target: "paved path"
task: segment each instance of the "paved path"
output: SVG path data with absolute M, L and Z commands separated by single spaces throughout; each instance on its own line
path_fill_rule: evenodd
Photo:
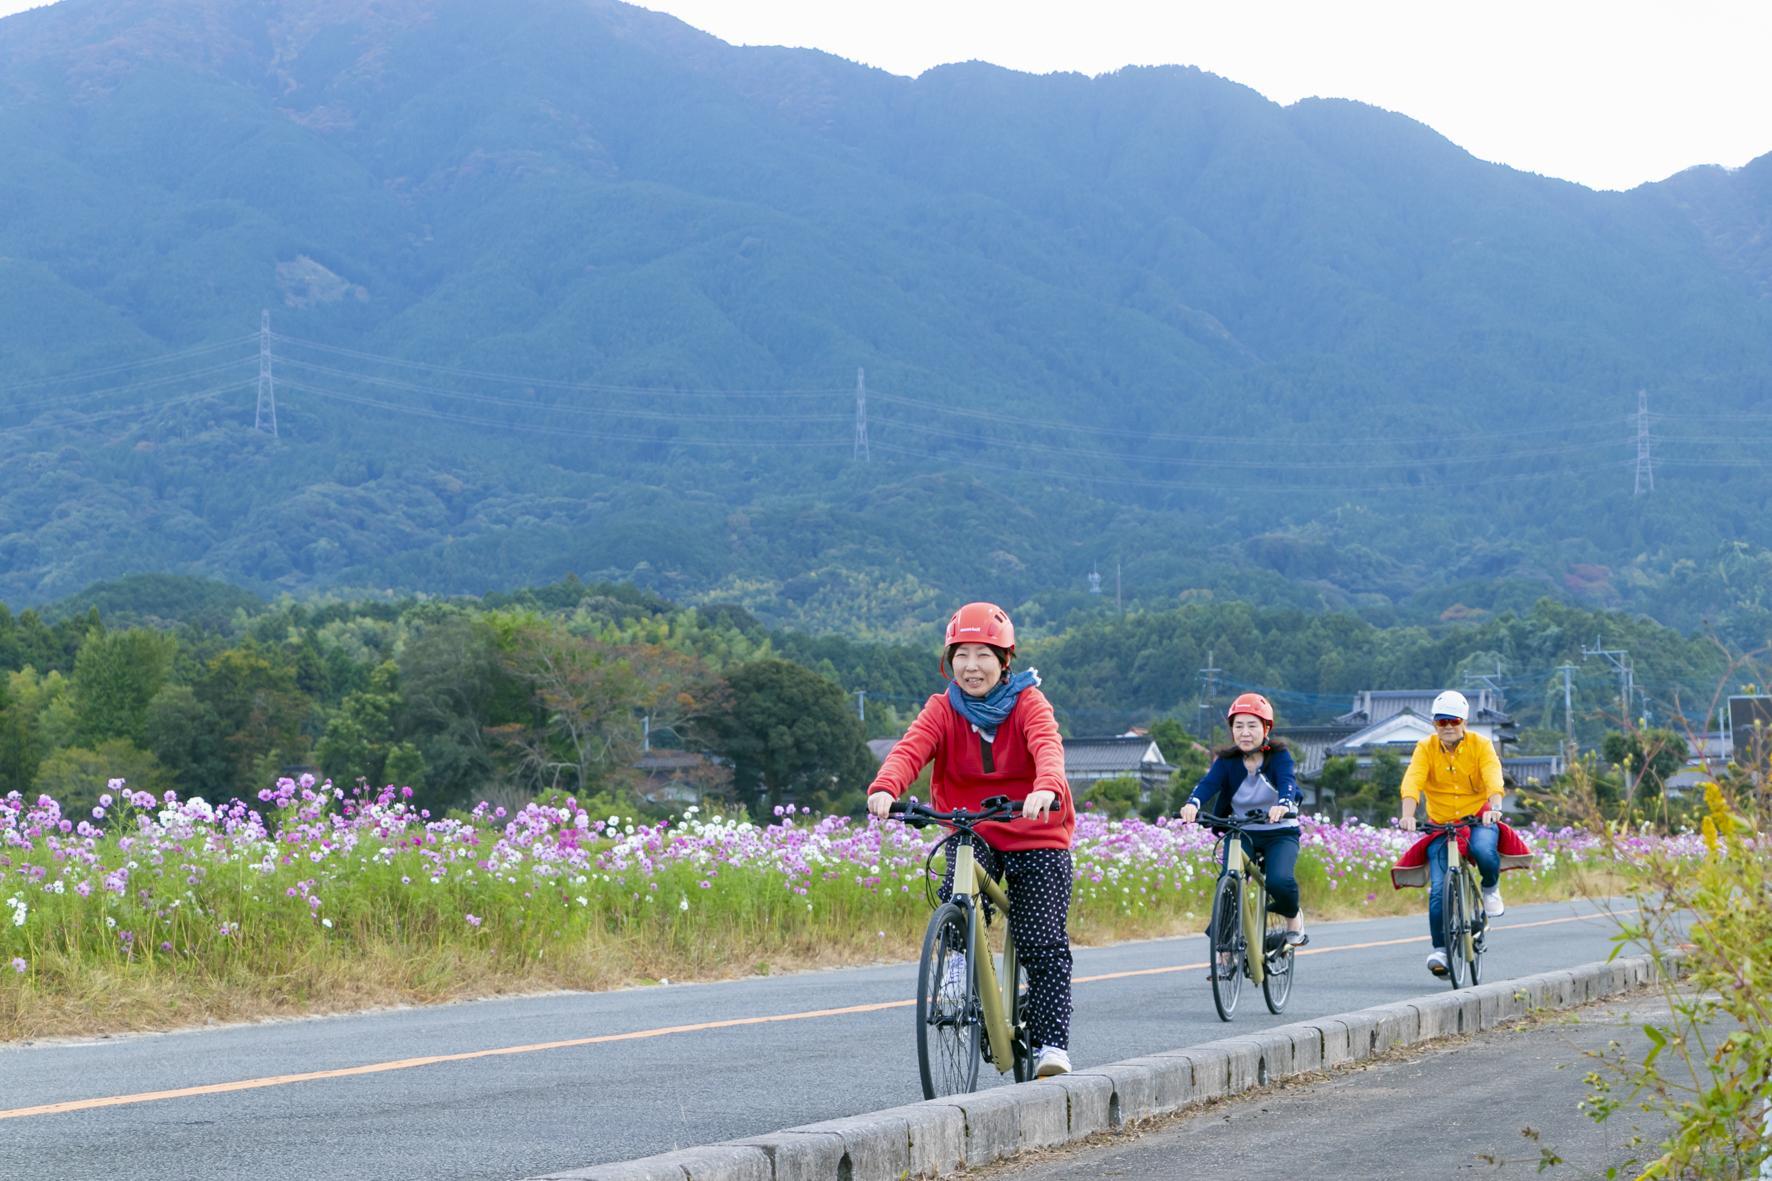
M 921 1098 L 911 1040 L 910 967 L 903 964 L 712 984 L 526 998 L 157 1035 L 0 1048 L 0 1177 L 84 1179 L 115 1174 L 125 1161 L 131 1181 L 228 1176 L 315 1181 L 373 1176 L 504 1179 L 629 1158 L 886 1108 Z M 1214 1016 L 1202 968 L 1202 937 L 1078 950 L 1073 1056 L 1080 1068 L 1217 1038 L 1231 1032 L 1387 1003 L 1440 988 L 1424 971 L 1425 919 L 1414 917 L 1315 925 L 1288 1013 L 1274 1018 L 1247 989 L 1235 1023 L 1227 1027 Z M 1584 903 L 1516 907 L 1497 924 L 1487 978 L 1519 976 L 1606 958 L 1615 926 Z
M 1347 1181 L 1471 1176 L 1491 1181 L 1573 1181 L 1604 1177 L 1610 1166 L 1627 1178 L 1639 1171 L 1626 1166 L 1645 1151 L 1629 1143 L 1634 1131 L 1642 1131 L 1651 1145 L 1666 1134 L 1667 1124 L 1627 1108 L 1598 1125 L 1577 1106 L 1589 1093 L 1582 1079 L 1614 1038 L 1640 1061 L 1647 1047 L 1641 1025 L 1671 1019 L 1658 993 L 1595 1005 L 1533 1024 L 1408 1050 L 1366 1065 L 1205 1107 L 1145 1129 L 964 1173 L 968 1181 L 1072 1181 L 1083 1178 L 1123 1181 L 1188 1181 L 1237 1174 Z

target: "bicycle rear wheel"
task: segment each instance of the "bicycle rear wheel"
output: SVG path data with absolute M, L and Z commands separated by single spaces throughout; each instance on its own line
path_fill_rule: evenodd
M 970 916 L 960 904 L 950 901 L 937 908 L 927 929 L 920 959 L 916 1005 L 916 1031 L 919 1066 L 925 1099 L 972 1092 L 976 1087 L 980 1058 L 981 1013 L 976 994 L 976 976 L 969 958 L 968 933 Z M 956 956 L 965 969 L 951 979 L 949 968 Z
M 1264 940 L 1265 970 L 1262 984 L 1265 1002 L 1271 1013 L 1278 1015 L 1283 1011 L 1291 992 L 1296 948 L 1286 941 L 1287 919 L 1269 910 L 1266 914 Z
M 1214 1005 L 1222 1021 L 1230 1021 L 1238 1001 L 1244 973 L 1243 961 L 1245 949 L 1240 920 L 1241 882 L 1235 875 L 1225 874 L 1218 878 L 1214 892 L 1213 908 L 1208 931 L 1210 948 L 1209 971 Z
M 1442 885 L 1442 913 L 1446 943 L 1445 950 L 1448 962 L 1448 977 L 1451 988 L 1458 989 L 1465 985 L 1471 965 L 1467 952 L 1468 921 L 1464 898 L 1463 881 L 1464 869 L 1448 869 Z

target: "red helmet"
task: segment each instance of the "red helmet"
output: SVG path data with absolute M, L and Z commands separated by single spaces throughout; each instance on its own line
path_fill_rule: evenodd
M 1232 702 L 1226 713 L 1227 724 L 1238 714 L 1248 714 L 1256 717 L 1262 721 L 1266 729 L 1271 729 L 1274 724 L 1275 715 L 1272 705 L 1264 696 L 1251 692 L 1240 695 Z
M 1000 607 L 988 602 L 973 602 L 965 605 L 955 612 L 947 624 L 944 647 L 967 643 L 982 643 L 1014 653 L 1015 647 L 1014 627 L 1008 616 Z

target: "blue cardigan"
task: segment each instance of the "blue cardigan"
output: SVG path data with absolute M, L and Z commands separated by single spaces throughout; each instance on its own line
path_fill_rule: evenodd
M 1240 754 L 1233 757 L 1217 757 L 1190 793 L 1190 800 L 1204 811 L 1223 816 L 1228 815 L 1236 790 L 1249 775 Z M 1274 787 L 1282 801 L 1296 807 L 1301 799 L 1294 771 L 1294 760 L 1290 750 L 1282 749 L 1268 751 L 1260 770 Z

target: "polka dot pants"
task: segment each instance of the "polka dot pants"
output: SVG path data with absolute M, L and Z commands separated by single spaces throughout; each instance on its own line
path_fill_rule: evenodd
M 1032 1047 L 1067 1048 L 1072 1009 L 1072 955 L 1066 926 L 1073 882 L 1072 853 L 1067 849 L 1039 849 L 1002 852 L 975 838 L 974 855 L 984 873 L 1006 875 L 1010 906 L 1009 927 L 1029 980 L 1028 1027 Z M 949 837 L 945 851 L 948 868 L 938 896 L 945 902 L 951 895 L 953 863 L 952 850 L 956 837 Z

